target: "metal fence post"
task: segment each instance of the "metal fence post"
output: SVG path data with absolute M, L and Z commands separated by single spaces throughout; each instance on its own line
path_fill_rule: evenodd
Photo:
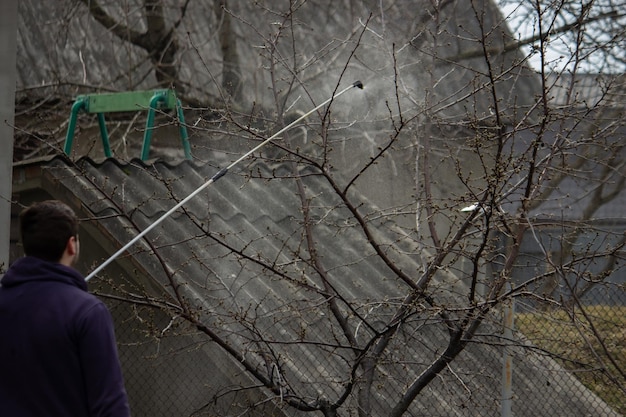
M 502 417 L 512 417 L 512 398 L 513 394 L 512 385 L 512 357 L 509 352 L 507 344 L 513 341 L 514 313 L 514 301 L 513 297 L 511 297 L 503 303 L 503 338 L 504 342 L 503 355 L 502 386 L 501 396 L 502 394 L 501 413 Z M 506 286 L 506 291 L 510 293 L 511 287 L 510 281 Z

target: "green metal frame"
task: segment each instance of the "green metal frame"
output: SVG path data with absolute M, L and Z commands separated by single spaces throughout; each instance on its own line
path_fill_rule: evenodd
M 141 159 L 145 161 L 149 158 L 150 147 L 155 116 L 157 110 L 170 109 L 176 109 L 179 123 L 179 132 L 186 159 L 192 159 L 190 146 L 184 117 L 181 104 L 171 89 L 161 89 L 163 90 L 143 91 L 82 95 L 78 95 L 72 107 L 63 151 L 69 156 L 72 149 L 78 112 L 97 113 L 99 127 L 104 153 L 107 158 L 112 157 L 108 133 L 105 122 L 104 113 L 115 112 L 148 110 L 141 155 Z

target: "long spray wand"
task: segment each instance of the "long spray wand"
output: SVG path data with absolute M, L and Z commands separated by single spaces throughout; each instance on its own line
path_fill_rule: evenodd
M 361 81 L 355 81 L 352 85 L 337 93 L 327 100 L 317 106 L 257 145 L 228 166 L 220 170 L 207 181 L 173 207 L 154 222 L 111 256 L 84 279 L 88 281 L 96 275 L 123 253 L 168 217 L 202 191 L 222 177 L 231 169 L 249 156 L 298 123 L 322 107 L 329 103 L 349 90 L 355 87 L 363 89 L 363 85 Z

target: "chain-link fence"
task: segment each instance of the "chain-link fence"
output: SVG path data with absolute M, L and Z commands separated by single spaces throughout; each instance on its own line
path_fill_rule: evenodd
M 552 358 L 557 367 L 552 378 L 542 383 L 549 384 L 560 383 L 558 375 L 566 370 L 588 389 L 579 393 L 593 401 L 603 400 L 616 411 L 622 414 L 626 413 L 626 294 L 624 284 L 603 283 L 587 297 L 580 300 L 563 300 L 559 303 L 538 302 L 534 299 L 517 299 L 516 326 L 521 336 L 534 346 L 534 352 Z M 563 386 L 562 390 L 569 390 L 569 386 Z
M 622 284 L 603 284 L 604 303 L 539 303 L 536 298 L 516 298 L 515 303 L 515 330 L 513 343 L 498 328 L 499 316 L 485 326 L 494 334 L 481 336 L 479 343 L 469 345 L 459 357 L 442 371 L 421 396 L 444 396 L 436 407 L 418 397 L 415 408 L 407 415 L 439 416 L 452 415 L 494 416 L 507 415 L 558 415 L 559 404 L 569 398 L 586 405 L 578 415 L 589 415 L 590 408 L 599 416 L 621 415 L 626 411 L 624 386 L 626 363 L 626 292 Z M 286 407 L 280 396 L 264 391 L 238 367 L 205 335 L 199 333 L 181 321 L 156 310 L 141 308 L 124 303 L 110 303 L 115 318 L 121 358 L 134 416 L 316 415 Z M 400 353 L 391 353 L 381 368 L 381 373 L 388 372 L 407 366 L 408 360 Z M 399 395 L 398 387 L 382 377 L 379 393 L 388 397 L 390 406 Z M 308 358 L 296 358 L 304 373 L 319 373 L 319 364 Z M 413 358 L 413 366 L 432 361 L 434 352 L 424 345 L 422 357 Z M 507 414 L 506 400 L 510 400 L 512 414 Z M 347 407 L 343 415 L 357 415 Z M 511 378 L 507 383 L 506 370 L 511 370 Z M 226 368 L 215 364 L 230 363 Z
M 226 355 L 213 345 L 206 335 L 201 334 L 191 326 L 158 310 L 142 308 L 122 302 L 111 303 L 107 301 L 114 317 L 121 361 L 133 417 L 221 416 L 232 415 L 267 416 L 277 415 L 271 402 L 265 404 L 261 399 L 255 400 L 260 394 L 248 391 L 255 389 L 246 378 L 237 379 L 242 369 L 232 368 L 227 374 L 215 363 L 228 362 Z M 241 410 L 250 410 L 243 415 Z

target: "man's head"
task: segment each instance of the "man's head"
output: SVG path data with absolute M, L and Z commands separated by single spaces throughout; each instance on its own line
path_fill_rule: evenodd
M 78 237 L 78 218 L 70 207 L 59 201 L 53 200 L 35 203 L 21 212 L 20 217 L 20 229 L 24 251 L 27 256 L 33 256 L 48 261 L 71 265 L 77 259 L 79 250 Z

